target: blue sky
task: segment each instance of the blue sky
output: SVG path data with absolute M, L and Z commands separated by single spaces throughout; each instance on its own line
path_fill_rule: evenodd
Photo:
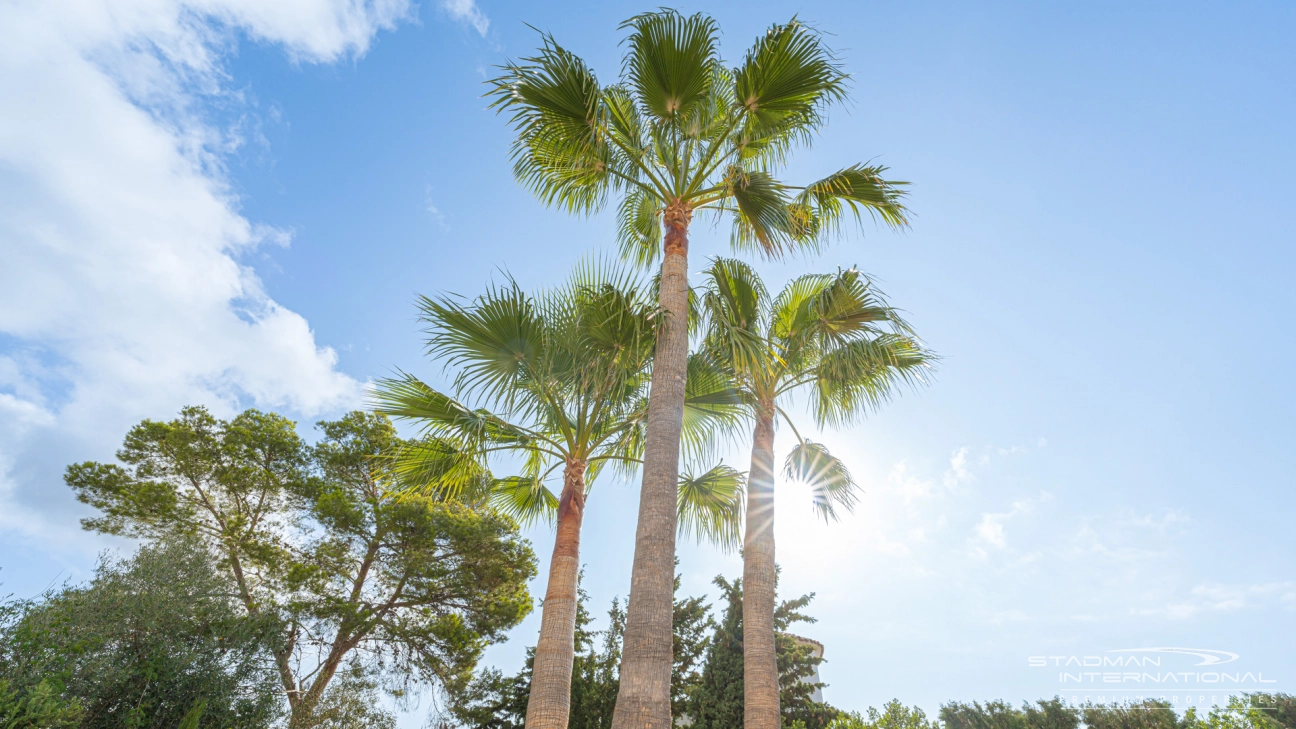
M 772 286 L 800 273 L 856 265 L 874 276 L 944 360 L 934 386 L 901 398 L 857 428 L 822 435 L 866 488 L 856 514 L 828 527 L 815 523 L 803 489 L 780 486 L 777 535 L 785 595 L 817 592 L 806 634 L 827 644 L 826 700 L 852 710 L 897 698 L 933 710 L 946 699 L 1032 699 L 1063 692 L 1056 672 L 1028 667 L 1028 655 L 1092 656 L 1130 647 L 1185 646 L 1238 653 L 1236 665 L 1296 692 L 1296 546 L 1293 485 L 1293 231 L 1296 8 L 1289 4 L 1125 3 L 745 3 L 683 6 L 715 15 L 730 62 L 769 24 L 796 15 L 827 32 L 854 79 L 853 104 L 836 112 L 813 150 L 797 156 L 786 177 L 811 180 L 845 164 L 873 159 L 912 183 L 913 228 L 901 235 L 870 227 L 813 258 L 758 266 Z M 505 268 L 530 288 L 559 280 L 582 255 L 613 250 L 611 215 L 577 219 L 543 208 L 510 178 L 507 129 L 479 97 L 495 63 L 527 54 L 538 40 L 524 22 L 550 31 L 609 80 L 619 70 L 618 23 L 647 5 L 318 0 L 263 4 L 246 0 L 82 0 L 74 13 L 26 0 L 0 7 L 0 14 L 0 390 L 0 576 L 6 592 L 30 596 L 54 581 L 86 577 L 100 549 L 125 547 L 78 531 L 79 507 L 59 480 L 66 463 L 110 456 L 129 424 L 202 402 L 225 414 L 246 406 L 280 409 L 308 424 L 361 403 L 365 382 L 401 366 L 434 380 L 442 374 L 422 360 L 412 302 L 417 293 L 474 293 Z M 628 588 L 637 485 L 605 481 L 593 494 L 585 527 L 587 585 L 597 612 Z M 738 558 L 691 545 L 680 550 L 685 592 L 715 594 L 711 577 L 740 573 Z M 539 625 L 531 618 L 487 658 L 511 671 Z M 726 231 L 697 226 L 691 269 L 726 251 Z M 540 529 L 529 535 L 544 558 L 552 538 Z M 736 443 L 730 461 L 745 468 L 744 447 Z

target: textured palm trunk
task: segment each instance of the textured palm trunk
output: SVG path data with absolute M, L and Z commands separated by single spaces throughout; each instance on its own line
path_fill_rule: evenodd
M 671 725 L 670 693 L 673 650 L 673 586 L 680 446 L 687 372 L 688 336 L 687 234 L 692 212 L 685 205 L 670 205 L 664 213 L 665 237 L 659 302 L 665 316 L 655 353 L 647 418 L 643 475 L 618 694 L 611 729 L 669 729 Z
M 526 729 L 564 729 L 568 726 L 574 653 L 574 636 L 580 563 L 579 550 L 585 500 L 585 462 L 569 460 L 565 467 L 564 484 L 557 516 L 557 532 L 542 613 L 540 633 L 534 657 L 533 674 L 525 722 Z
M 749 479 L 744 547 L 743 602 L 744 714 L 744 729 L 779 729 L 781 724 L 774 621 L 776 576 L 774 528 L 774 435 L 773 408 L 761 409 L 755 426 Z

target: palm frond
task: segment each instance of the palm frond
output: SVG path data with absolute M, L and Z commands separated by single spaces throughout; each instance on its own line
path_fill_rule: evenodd
M 704 272 L 704 292 L 701 298 L 701 309 L 706 321 L 706 347 L 717 352 L 721 360 L 727 362 L 739 373 L 748 373 L 762 367 L 768 357 L 768 343 L 761 337 L 768 304 L 768 295 L 761 280 L 748 264 L 734 259 L 716 258 Z
M 684 415 L 681 440 L 682 456 L 686 464 L 695 464 L 712 457 L 718 447 L 739 433 L 743 418 L 749 410 L 749 404 L 731 372 L 722 367 L 712 358 L 703 353 L 694 353 L 689 356 L 685 393 Z
M 417 421 L 426 435 L 449 437 L 469 448 L 480 450 L 487 445 L 507 444 L 526 445 L 535 441 L 534 435 L 527 430 L 514 425 L 484 409 L 471 409 L 453 398 L 430 387 L 414 376 L 401 372 L 399 377 L 378 379 L 370 391 L 370 401 L 375 411 L 394 418 Z
M 516 476 L 495 480 L 492 485 L 490 504 L 502 512 L 507 514 L 524 526 L 531 526 L 538 523 L 544 523 L 552 526 L 556 521 L 559 499 L 538 477 Z
M 647 268 L 655 264 L 662 252 L 662 226 L 660 217 L 663 209 L 659 199 L 641 190 L 631 190 L 625 194 L 618 212 L 617 222 L 618 226 L 617 238 L 622 258 L 641 268 Z
M 396 452 L 390 455 L 390 472 L 395 477 L 397 497 L 403 493 L 417 494 L 440 501 L 456 501 L 473 504 L 483 502 L 489 495 L 493 478 L 475 448 L 464 448 L 447 438 L 427 437 L 419 440 L 404 443 Z
M 858 499 L 856 483 L 844 463 L 831 454 L 823 445 L 810 441 L 803 441 L 793 448 L 786 459 L 784 473 L 788 478 L 805 483 L 812 488 L 814 508 L 826 521 L 839 519 L 838 508 L 851 512 Z
M 811 406 L 818 423 L 842 426 L 854 421 L 883 404 L 903 385 L 914 387 L 926 384 L 938 357 L 908 335 L 885 334 L 874 338 L 856 340 L 840 344 L 827 351 L 814 368 L 811 392 Z
M 841 69 L 834 54 L 823 45 L 820 34 L 794 18 L 789 23 L 774 25 L 755 42 L 734 75 L 734 95 L 748 122 L 742 132 L 747 146 L 768 150 L 778 149 L 782 143 L 794 137 L 804 139 L 818 124 L 827 105 L 845 98 L 847 76 Z
M 670 120 L 689 115 L 708 101 L 713 79 L 712 67 L 718 63 L 718 26 L 713 19 L 700 13 L 686 16 L 674 10 L 664 9 L 635 16 L 622 23 L 621 28 L 631 31 L 625 41 L 627 49 L 623 64 L 623 74 L 642 108 L 657 119 Z
M 510 122 L 519 136 L 513 147 L 514 173 L 516 178 L 547 204 L 563 205 L 573 212 L 589 213 L 599 209 L 605 199 L 610 177 L 611 151 L 604 137 L 605 115 L 602 104 L 603 95 L 593 71 L 578 57 L 562 47 L 548 34 L 542 34 L 542 45 L 537 55 L 502 67 L 503 75 L 489 81 L 491 107 L 510 115 Z
M 885 328 L 898 332 L 912 332 L 899 311 L 889 305 L 884 295 L 867 276 L 852 268 L 838 271 L 830 283 L 812 302 L 810 308 L 810 316 L 819 323 L 819 335 L 832 339 L 838 339 L 859 334 L 880 332 Z
M 826 274 L 804 274 L 785 285 L 772 302 L 768 333 L 771 340 L 786 347 L 790 340 L 803 335 L 811 323 L 814 301 L 833 285 L 833 276 Z
M 694 536 L 699 542 L 705 540 L 717 545 L 726 551 L 732 551 L 738 547 L 741 541 L 741 528 L 744 500 L 745 474 L 725 465 L 720 464 L 697 476 L 687 473 L 681 475 L 678 492 L 679 528 L 680 535 L 684 537 Z
M 529 368 L 545 355 L 545 325 L 532 298 L 523 293 L 514 281 L 505 286 L 493 286 L 468 305 L 450 297 L 434 300 L 425 296 L 419 298 L 420 320 L 426 324 L 427 352 L 459 370 L 455 383 L 458 392 L 473 392 L 486 400 L 513 404 L 518 383 L 527 376 Z
M 802 235 L 798 221 L 793 215 L 792 201 L 781 184 L 767 172 L 758 170 L 747 170 L 735 165 L 728 170 L 724 183 L 729 199 L 721 203 L 733 213 L 734 221 L 730 240 L 731 246 L 735 251 L 754 251 L 769 259 L 779 258 L 797 247 L 815 246 L 816 242 L 813 238 Z
M 882 179 L 887 167 L 856 164 L 809 185 L 797 196 L 792 210 L 803 235 L 816 237 L 839 232 L 847 209 L 853 214 L 857 223 L 862 223 L 864 212 L 892 228 L 905 228 L 908 224 L 908 212 L 903 203 L 907 193 L 903 188 L 910 183 Z

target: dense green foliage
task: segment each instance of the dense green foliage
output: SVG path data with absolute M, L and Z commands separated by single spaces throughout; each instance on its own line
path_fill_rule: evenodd
M 525 582 L 535 574 L 535 558 L 512 519 L 493 510 L 404 492 L 389 466 L 391 453 L 403 446 L 387 418 L 358 412 L 318 424 L 324 437 L 313 447 L 303 442 L 288 419 L 251 410 L 225 422 L 199 408 L 187 408 L 171 422 L 144 421 L 128 433 L 117 464 L 83 463 L 69 467 L 66 478 L 80 500 L 99 509 L 102 515 L 83 521 L 87 529 L 142 538 L 159 545 L 186 538 L 198 545 L 194 551 L 216 555 L 219 591 L 233 599 L 238 618 L 272 631 L 266 641 L 279 697 L 291 707 L 291 726 L 360 726 L 386 722 L 373 708 L 378 687 L 400 695 L 417 682 L 453 688 L 466 683 L 484 647 L 520 621 L 532 608 Z
M 727 581 L 718 577 L 714 583 L 721 588 L 724 608 L 720 623 L 713 619 L 706 596 L 675 598 L 674 631 L 675 645 L 671 695 L 673 716 L 688 716 L 694 725 L 711 729 L 741 729 L 743 716 L 742 607 L 741 580 Z M 626 615 L 620 602 L 615 599 L 608 614 L 608 628 L 592 632 L 586 593 L 581 591 L 576 629 L 576 658 L 573 671 L 570 729 L 609 729 L 618 686 L 617 672 Z M 451 702 L 449 716 L 457 725 L 479 729 L 523 729 L 531 671 L 531 658 L 517 675 L 507 676 L 493 667 L 485 670 Z M 785 721 L 812 729 L 825 727 L 838 714 L 837 710 L 812 700 L 813 693 L 824 684 L 808 681 L 822 660 L 793 636 L 782 632 L 779 637 L 780 688 Z M 781 603 L 776 614 L 780 631 L 797 622 L 815 622 L 800 611 L 811 601 L 812 595 Z
M 857 712 L 840 712 L 829 726 L 829 729 L 940 729 L 940 722 L 928 719 L 925 713 L 918 707 L 907 707 L 894 698 L 880 710 L 870 706 L 864 714 Z
M 618 673 L 625 622 L 625 610 L 619 599 L 614 599 L 608 614 L 608 628 L 592 631 L 587 594 L 583 589 L 579 591 L 575 636 L 576 655 L 573 667 L 569 729 L 609 729 L 619 684 Z M 465 690 L 454 696 L 448 716 L 461 726 L 477 729 L 523 729 L 531 676 L 533 649 L 529 649 L 526 664 L 517 675 L 506 676 L 496 668 L 486 668 Z M 675 658 L 672 679 L 672 702 L 684 707 L 688 694 L 700 681 L 698 666 L 707 644 L 707 634 L 714 626 L 704 596 L 675 599 Z
M 718 576 L 714 583 L 721 588 L 725 609 L 708 642 L 700 680 L 689 695 L 684 713 L 701 729 L 742 729 L 744 712 L 742 590 L 741 579 L 727 581 Z M 814 701 L 813 695 L 826 684 L 811 680 L 823 659 L 815 656 L 812 648 L 787 631 L 795 623 L 812 623 L 816 620 L 800 611 L 814 598 L 812 594 L 779 603 L 775 611 L 776 646 L 779 675 L 780 706 L 784 724 L 788 726 L 798 725 L 812 729 L 823 729 L 839 712 L 826 704 Z
M 897 700 L 887 703 L 881 711 L 870 707 L 864 715 L 857 712 L 841 713 L 828 729 L 1075 729 L 1083 724 L 1086 729 L 1289 729 L 1296 726 L 1296 697 L 1285 694 L 1245 694 L 1230 699 L 1226 706 L 1212 707 L 1204 717 L 1193 707 L 1181 714 L 1168 702 L 1153 700 L 1124 704 L 1087 704 L 1079 707 L 1066 705 L 1059 697 L 1017 707 L 1002 700 L 966 703 L 952 702 L 941 706 L 939 720 L 929 720 L 921 709 L 906 707 Z
M 29 716 L 16 726 L 139 727 L 175 728 L 197 705 L 210 726 L 253 728 L 269 725 L 279 714 L 282 704 L 267 646 L 276 626 L 268 620 L 246 620 L 233 600 L 228 584 L 205 549 L 192 538 L 146 546 L 131 561 L 102 560 L 91 584 L 48 592 L 39 599 L 7 604 L 0 636 L 0 673 L 8 688 L 0 690 L 0 717 Z

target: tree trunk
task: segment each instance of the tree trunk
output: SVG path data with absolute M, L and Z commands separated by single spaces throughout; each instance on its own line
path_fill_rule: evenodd
M 744 729 L 780 729 L 781 720 L 774 622 L 776 572 L 774 530 L 774 434 L 773 407 L 759 410 L 755 429 L 749 478 L 744 546 L 743 601 L 744 707 Z
M 525 729 L 567 729 L 569 719 L 572 675 L 574 658 L 574 637 L 580 564 L 579 547 L 585 500 L 585 462 L 568 461 L 565 468 L 564 485 L 557 516 L 557 531 L 543 607 L 539 640 L 534 654 L 533 673 L 525 721 Z
M 659 305 L 665 314 L 654 357 L 646 427 L 644 465 L 618 694 L 611 729 L 671 729 L 670 693 L 673 651 L 673 588 L 680 445 L 684 405 L 688 349 L 688 288 L 687 273 L 688 231 L 692 210 L 679 203 L 668 206 L 664 214 L 665 234 Z

